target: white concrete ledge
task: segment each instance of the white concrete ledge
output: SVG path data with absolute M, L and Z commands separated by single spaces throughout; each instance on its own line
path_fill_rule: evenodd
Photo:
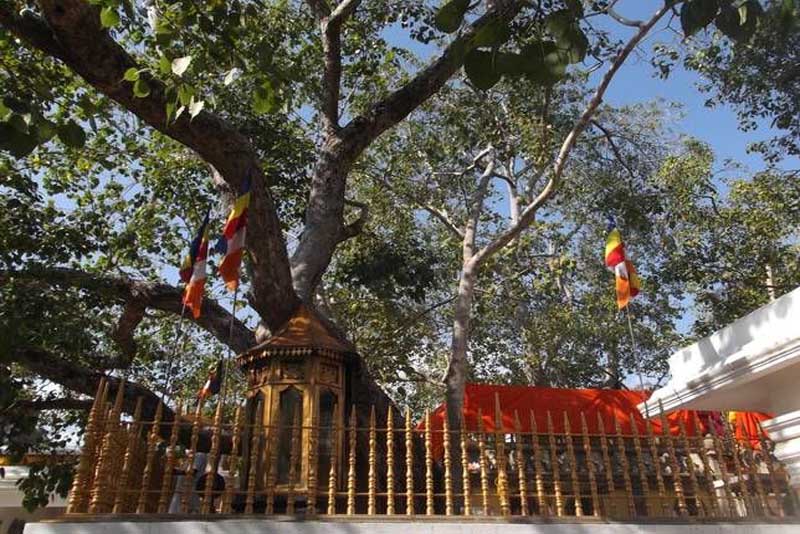
M 340 521 L 256 520 L 191 521 L 135 522 L 71 522 L 35 523 L 26 525 L 24 534 L 471 534 L 687 534 L 738 534 L 746 532 L 773 534 L 795 534 L 800 531 L 800 523 L 665 523 L 629 523 L 587 522 L 530 523 L 497 521 L 483 521 L 399 520 L 395 521 L 365 520 Z
M 669 360 L 671 378 L 668 384 L 653 393 L 647 404 L 651 407 L 660 403 L 666 412 L 678 409 L 757 411 L 782 413 L 800 409 L 800 397 L 797 393 L 797 385 L 800 381 L 800 287 L 710 335 L 676 352 Z M 639 408 L 644 415 L 646 406 L 642 403 Z

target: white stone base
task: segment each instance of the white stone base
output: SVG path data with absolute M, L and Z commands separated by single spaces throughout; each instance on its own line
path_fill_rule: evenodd
M 790 483 L 796 490 L 800 489 L 800 410 L 787 413 L 763 422 L 762 426 L 769 436 L 775 443 L 775 456 L 784 464 L 790 477 Z
M 494 521 L 454 521 L 428 520 L 405 521 L 400 519 L 390 522 L 355 518 L 351 521 L 247 520 L 139 522 L 37 523 L 25 525 L 25 534 L 263 534 L 501 534 L 718 534 L 762 533 L 769 534 L 797 534 L 800 530 L 800 523 L 672 523 L 648 524 L 591 522 L 559 523 L 529 523 Z

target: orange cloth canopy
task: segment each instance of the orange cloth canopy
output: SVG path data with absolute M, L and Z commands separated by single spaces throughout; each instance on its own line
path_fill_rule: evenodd
M 466 429 L 473 431 L 478 430 L 478 413 L 482 414 L 483 427 L 488 432 L 495 432 L 495 407 L 497 398 L 500 407 L 502 432 L 515 433 L 515 414 L 518 414 L 522 432 L 531 432 L 531 416 L 535 419 L 537 431 L 543 433 L 548 431 L 547 412 L 551 415 L 553 433 L 564 433 L 567 418 L 572 433 L 579 434 L 582 430 L 581 413 L 585 416 L 589 434 L 599 434 L 599 418 L 606 433 L 614 433 L 618 421 L 622 433 L 628 435 L 632 434 L 631 415 L 640 435 L 647 435 L 645 420 L 636 406 L 649 398 L 650 392 L 630 390 L 590 389 L 568 389 L 539 387 L 468 384 L 465 389 L 464 418 Z M 721 420 L 718 412 L 696 411 L 701 427 L 698 432 L 695 423 L 695 411 L 677 410 L 666 415 L 670 434 L 678 436 L 682 420 L 688 436 L 703 435 L 709 431 L 709 425 Z M 770 414 L 747 412 L 736 412 L 736 419 L 733 424 L 736 438 L 742 440 L 749 438 L 754 445 L 758 444 L 759 422 L 774 417 Z M 437 458 L 442 455 L 442 432 L 446 406 L 441 404 L 431 415 L 433 453 Z M 650 406 L 653 432 L 657 434 L 663 433 L 662 421 L 659 415 L 658 406 Z M 417 428 L 422 431 L 425 426 L 424 421 Z M 720 425 L 716 431 L 723 432 Z

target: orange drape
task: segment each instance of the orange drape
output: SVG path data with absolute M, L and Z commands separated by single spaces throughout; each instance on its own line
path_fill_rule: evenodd
M 495 431 L 495 399 L 499 397 L 502 430 L 506 433 L 515 432 L 514 417 L 518 413 L 523 433 L 531 430 L 530 416 L 532 412 L 539 432 L 547 432 L 547 411 L 551 414 L 554 433 L 564 433 L 566 413 L 572 433 L 581 433 L 581 413 L 585 414 L 588 430 L 592 434 L 599 432 L 598 417 L 602 417 L 605 433 L 613 433 L 617 420 L 624 434 L 631 434 L 631 413 L 640 435 L 646 435 L 645 419 L 638 410 L 637 405 L 649 398 L 650 392 L 627 390 L 575 389 L 469 384 L 465 388 L 464 416 L 466 428 L 474 432 L 478 427 L 478 410 L 482 412 L 484 429 L 489 432 Z M 715 412 L 697 412 L 702 428 L 696 430 L 694 414 L 688 410 L 677 410 L 666 415 L 671 435 L 679 435 L 679 422 L 683 421 L 688 436 L 707 433 L 709 421 L 718 416 Z M 772 415 L 746 412 L 739 412 L 733 426 L 737 439 L 745 439 L 746 435 L 757 445 L 760 428 L 758 422 L 768 419 Z M 442 456 L 442 438 L 441 433 L 446 406 L 441 405 L 431 415 L 432 440 L 434 457 Z M 662 425 L 657 406 L 651 406 L 653 433 L 663 433 Z M 424 430 L 424 420 L 417 429 Z

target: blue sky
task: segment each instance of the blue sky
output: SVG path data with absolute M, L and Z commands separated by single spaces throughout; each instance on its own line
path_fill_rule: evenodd
M 760 121 L 758 130 L 747 132 L 740 131 L 734 110 L 726 105 L 710 108 L 705 106 L 706 96 L 696 87 L 701 77 L 678 66 L 667 80 L 654 77 L 655 71 L 645 54 L 650 52 L 654 43 L 676 43 L 680 37 L 673 32 L 664 29 L 665 22 L 656 27 L 641 48 L 642 54 L 638 57 L 632 55 L 617 75 L 608 90 L 605 101 L 610 104 L 617 105 L 648 101 L 658 97 L 683 105 L 685 115 L 677 124 L 679 131 L 697 138 L 709 144 L 714 150 L 720 163 L 727 158 L 743 164 L 749 171 L 758 171 L 767 167 L 759 154 L 747 154 L 747 146 L 752 142 L 770 138 L 779 132 L 770 127 L 769 121 Z M 662 4 L 664 0 L 621 0 L 617 5 L 616 10 L 630 19 L 646 19 Z M 604 21 L 597 20 L 598 26 L 611 31 L 620 38 L 630 37 L 634 30 L 603 17 Z M 780 168 L 800 168 L 800 160 L 795 158 L 779 163 Z M 672 27 L 679 27 L 677 21 L 672 21 Z

